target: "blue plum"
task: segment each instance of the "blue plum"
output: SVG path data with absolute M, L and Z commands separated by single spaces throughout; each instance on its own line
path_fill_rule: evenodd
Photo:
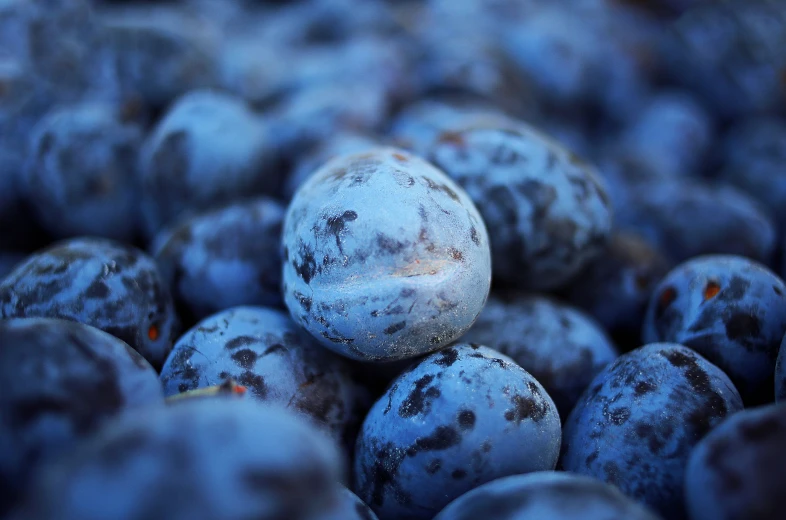
M 695 352 L 679 344 L 657 343 L 644 346 L 621 356 L 595 378 L 574 409 L 564 427 L 561 466 L 564 470 L 593 477 L 616 486 L 626 494 L 669 518 L 684 518 L 683 490 L 684 474 L 690 451 L 711 430 L 727 417 L 743 408 L 741 397 L 726 374 Z
M 723 184 L 708 183 L 693 179 L 661 177 L 620 186 L 625 192 L 621 200 L 615 199 L 615 224 L 619 230 L 637 233 L 674 262 L 680 262 L 699 255 L 719 254 L 740 255 L 766 263 L 770 261 L 775 250 L 777 237 L 775 225 L 770 215 L 759 201 L 733 187 Z
M 722 143 L 722 164 L 717 176 L 747 192 L 765 205 L 775 218 L 780 231 L 786 230 L 786 210 L 783 203 L 786 198 L 786 169 L 783 164 L 786 159 L 786 119 L 765 116 L 748 118 L 738 122 L 727 132 Z
M 161 272 L 184 318 L 200 319 L 221 310 L 240 305 L 260 305 L 283 306 L 280 289 L 282 264 L 280 254 L 281 232 L 285 210 L 281 204 L 269 198 L 263 197 L 197 214 L 161 231 L 153 242 L 152 251 Z
M 163 395 L 154 369 L 124 342 L 92 327 L 70 321 L 45 318 L 20 318 L 0 320 L 0 402 L 0 515 L 5 514 L 24 492 L 30 480 L 40 467 L 69 451 L 80 441 L 92 434 L 108 419 L 123 412 L 164 405 Z
M 236 307 L 208 317 L 183 335 L 177 342 L 162 369 L 160 377 L 167 396 L 220 384 L 230 378 L 247 387 L 251 398 L 278 404 L 311 418 L 326 429 L 332 436 L 348 445 L 352 443 L 357 430 L 370 403 L 366 391 L 353 381 L 351 369 L 344 359 L 321 347 L 283 312 L 262 307 Z
M 600 65 L 597 61 L 599 42 L 592 33 L 592 25 L 580 16 L 571 13 L 559 3 L 539 6 L 519 24 L 504 33 L 501 40 L 502 48 L 516 68 L 516 72 L 537 92 L 538 100 L 551 105 L 577 107 L 589 102 L 593 94 L 593 78 L 599 73 Z
M 637 167 L 647 169 L 660 176 L 681 176 L 701 174 L 702 164 L 713 141 L 714 121 L 705 108 L 687 92 L 666 90 L 652 96 L 620 135 L 615 137 L 617 152 L 624 161 Z
M 284 260 L 283 281 L 285 302 L 293 317 L 325 346 L 353 359 L 369 361 L 390 361 L 412 357 L 439 349 L 456 339 L 471 326 L 484 305 L 489 292 L 491 272 L 488 236 L 483 220 L 465 192 L 437 168 L 410 153 L 393 148 L 377 148 L 363 153 L 342 155 L 328 162 L 302 185 L 289 205 L 283 231 Z
M 43 471 L 31 490 L 21 517 L 42 520 L 141 520 L 153 518 L 176 520 L 204 520 L 220 518 L 225 520 L 268 519 L 311 520 L 331 502 L 335 481 L 343 476 L 335 446 L 306 423 L 282 409 L 247 400 L 220 398 L 199 399 L 120 418 L 108 425 L 66 458 Z
M 0 84 L 2 88 L 0 92 L 0 136 L 2 140 L 0 149 L 5 154 L 12 154 L 25 157 L 27 148 L 29 144 L 29 135 L 37 120 L 45 114 L 54 98 L 53 94 L 29 63 L 18 56 L 0 53 Z M 4 200 L 11 192 L 4 190 L 0 193 L 0 201 Z M 1 182 L 7 182 L 12 176 L 5 174 Z M 0 6 L 0 28 L 2 28 L 2 6 Z
M 782 477 L 783 468 L 786 464 L 786 405 L 781 403 L 743 411 L 730 418 L 704 438 L 696 447 L 691 455 L 686 474 L 686 504 L 691 520 L 735 520 L 740 519 L 775 520 L 783 518 L 786 507 L 786 489 Z
M 473 326 L 459 341 L 485 345 L 507 355 L 539 381 L 556 404 L 562 418 L 566 418 L 581 395 L 597 373 L 618 356 L 617 350 L 605 333 L 595 321 L 578 310 L 545 297 L 535 296 L 517 296 L 508 300 L 492 296 Z
M 190 213 L 213 208 L 243 198 L 261 194 L 276 194 L 281 180 L 273 168 L 276 161 L 272 138 L 268 126 L 239 99 L 224 93 L 198 90 L 184 95 L 173 104 L 146 140 L 140 153 L 140 172 L 144 198 L 142 202 L 147 232 L 152 235 L 164 226 Z
M 489 20 L 487 16 L 471 18 L 426 11 L 417 19 L 414 33 L 419 51 L 415 65 L 415 72 L 418 78 L 417 91 L 423 95 L 456 92 L 491 102 L 508 113 L 519 115 L 528 115 L 537 111 L 532 89 L 527 89 L 508 61 L 501 58 L 496 33 L 500 30 L 488 25 Z M 461 38 L 455 38 L 455 34 L 462 34 Z M 484 26 L 487 30 L 478 30 Z
M 113 84 L 121 100 L 137 99 L 147 106 L 162 108 L 190 90 L 211 87 L 216 81 L 215 59 L 217 36 L 205 19 L 193 15 L 193 11 L 170 5 L 159 5 L 138 3 L 119 6 L 105 6 L 97 12 L 95 20 L 99 50 L 97 61 L 106 76 L 105 83 Z
M 786 63 L 786 56 L 782 51 L 786 43 L 786 5 L 782 2 L 766 0 L 749 0 L 745 2 L 704 2 L 687 12 L 667 28 L 663 49 L 671 79 L 692 89 L 719 115 L 727 118 L 783 110 L 786 103 L 782 81 L 782 72 Z
M 601 253 L 611 232 L 612 214 L 605 189 L 594 168 L 550 138 L 525 123 L 512 121 L 508 124 L 490 125 L 482 123 L 453 129 L 443 133 L 426 156 L 461 185 L 477 205 L 489 229 L 494 230 L 491 241 L 494 276 L 523 288 L 538 290 L 552 290 L 566 283 L 592 260 Z
M 94 61 L 95 43 L 95 30 L 91 22 L 93 14 L 89 0 L 54 0 L 48 1 L 4 0 L 0 5 L 0 53 L 9 55 L 21 61 L 28 68 L 59 97 L 63 97 L 73 101 L 86 91 L 95 86 L 99 79 Z
M 474 489 L 453 501 L 436 516 L 434 520 L 475 520 L 479 518 L 491 518 L 498 520 L 657 520 L 657 516 L 631 500 L 612 486 L 584 476 L 560 472 L 544 471 L 501 478 Z
M 293 65 L 301 53 L 300 51 L 284 46 L 259 35 L 256 31 L 244 31 L 225 34 L 221 47 L 217 68 L 218 79 L 222 89 L 241 97 L 256 106 L 265 106 L 288 88 L 293 81 L 292 76 L 299 68 Z
M 775 401 L 778 402 L 786 401 L 786 348 L 784 348 L 784 344 L 786 344 L 786 339 L 781 342 L 775 368 Z
M 692 259 L 679 265 L 663 279 L 653 294 L 649 304 L 643 330 L 644 342 L 664 341 L 680 343 L 697 351 L 728 374 L 749 405 L 771 402 L 773 398 L 773 375 L 779 347 L 786 330 L 786 286 L 782 280 L 764 266 L 745 258 L 725 255 L 711 255 Z
M 537 380 L 507 357 L 489 348 L 477 345 L 458 344 L 429 355 L 395 379 L 386 393 L 374 405 L 365 420 L 358 438 L 355 455 L 355 491 L 375 512 L 381 520 L 406 519 L 430 519 L 451 501 L 471 489 L 494 479 L 515 474 L 554 469 L 560 450 L 560 420 L 554 403 Z
M 648 302 L 652 293 L 659 282 L 668 272 L 672 265 L 662 253 L 635 233 L 615 232 L 611 237 L 607 249 L 571 282 L 565 288 L 562 294 L 566 301 L 578 307 L 598 321 L 603 328 L 614 336 L 624 338 L 627 343 L 630 338 L 635 338 L 632 345 L 627 348 L 623 345 L 618 345 L 626 350 L 637 347 Z
M 532 7 L 527 15 L 500 23 L 502 31 L 499 41 L 506 58 L 512 62 L 525 84 L 524 88 L 533 90 L 540 107 L 548 112 L 564 112 L 571 113 L 596 111 L 613 120 L 624 120 L 646 99 L 653 70 L 649 47 L 662 28 L 646 17 L 610 2 L 543 2 Z
M 96 327 L 123 340 L 145 357 L 153 366 L 160 367 L 171 349 L 173 340 L 178 331 L 178 323 L 171 296 L 152 258 L 135 248 L 105 239 L 91 238 L 75 238 L 55 243 L 26 258 L 0 283 L 0 317 L 44 317 L 68 319 Z
M 138 201 L 139 193 L 136 172 L 137 153 L 142 141 L 142 129 L 134 124 L 123 121 L 114 106 L 95 103 L 84 103 L 53 110 L 38 123 L 31 138 L 30 159 L 25 175 L 28 199 L 35 209 L 37 217 L 54 236 L 61 237 L 88 235 L 130 241 L 134 239 L 138 229 Z

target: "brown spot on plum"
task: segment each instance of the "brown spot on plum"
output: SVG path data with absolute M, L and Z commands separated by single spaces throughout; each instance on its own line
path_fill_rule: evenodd
M 719 284 L 715 281 L 709 281 L 705 286 L 703 293 L 703 298 L 705 302 L 715 297 L 720 292 L 721 288 Z
M 461 133 L 447 131 L 440 134 L 438 138 L 438 142 L 457 146 L 462 147 L 466 145 L 464 138 Z
M 677 296 L 677 292 L 675 288 L 671 287 L 666 287 L 659 295 L 655 311 L 655 315 L 656 319 L 662 317 L 668 307 L 676 300 Z

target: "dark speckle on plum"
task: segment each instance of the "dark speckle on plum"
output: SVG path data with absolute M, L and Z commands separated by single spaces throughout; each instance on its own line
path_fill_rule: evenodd
M 732 315 L 724 321 L 726 334 L 729 339 L 734 340 L 749 337 L 759 337 L 761 329 L 761 322 L 757 317 L 747 313 L 738 312 Z
M 357 213 L 351 210 L 347 210 L 340 215 L 332 216 L 327 218 L 327 231 L 335 237 L 336 245 L 341 249 L 341 233 L 345 230 L 347 222 L 355 221 L 358 217 Z
M 260 399 L 265 399 L 268 393 L 268 389 L 263 377 L 246 370 L 238 379 L 238 382 L 242 385 L 248 388 Z
M 620 426 L 626 422 L 630 418 L 631 412 L 629 408 L 625 407 L 621 407 L 613 409 L 609 413 L 609 419 L 614 425 Z
M 751 286 L 751 282 L 737 275 L 734 275 L 719 294 L 718 297 L 720 301 L 736 302 L 742 299 Z
M 642 422 L 635 425 L 635 432 L 638 437 L 643 440 L 646 440 L 648 447 L 651 453 L 656 454 L 665 446 L 665 442 L 658 433 L 658 429 L 651 424 Z
M 599 455 L 599 451 L 596 451 L 587 456 L 585 463 L 587 467 L 590 467 L 593 462 L 597 459 Z
M 402 321 L 393 324 L 383 330 L 386 335 L 391 335 L 402 330 L 406 327 L 406 321 Z
M 452 258 L 457 261 L 462 261 L 463 259 L 463 254 L 458 250 L 454 248 L 449 248 L 449 253 L 451 257 Z
M 524 396 L 517 394 L 512 397 L 513 408 L 506 411 L 504 416 L 507 421 L 516 422 L 517 424 L 526 419 L 531 419 L 536 422 L 542 419 L 549 412 L 545 402 L 538 402 L 532 397 Z
M 460 202 L 460 199 L 455 191 L 445 184 L 437 183 L 432 179 L 427 177 L 423 177 L 426 182 L 429 190 L 439 191 L 444 193 L 456 202 Z
M 467 473 L 465 470 L 461 469 L 457 469 L 452 472 L 451 475 L 452 478 L 458 480 L 462 479 L 466 477 Z
M 286 352 L 286 349 L 287 350 L 285 346 L 280 344 L 274 344 L 269 347 L 263 352 L 263 356 L 264 356 L 278 352 Z
M 108 297 L 110 293 L 109 288 L 104 281 L 100 279 L 96 279 L 88 287 L 85 292 L 85 296 L 88 298 L 100 299 L 104 299 Z
M 473 243 L 479 247 L 480 243 L 477 230 L 473 225 L 470 230 L 470 236 Z
M 292 264 L 298 276 L 308 285 L 317 272 L 316 260 L 312 251 L 306 244 L 301 244 L 300 252 L 299 250 L 301 260 L 299 263 L 293 259 Z
M 310 312 L 312 304 L 312 299 L 299 291 L 294 292 L 294 296 L 298 302 L 303 308 L 306 312 Z
M 453 348 L 447 348 L 442 350 L 437 353 L 437 357 L 434 359 L 434 363 L 442 367 L 450 367 L 457 361 L 458 357 L 458 352 Z
M 409 245 L 383 233 L 377 233 L 377 244 L 379 249 L 391 255 L 398 255 Z
M 251 336 L 238 336 L 226 342 L 225 348 L 230 350 L 238 348 L 242 346 L 246 346 L 260 341 L 259 339 Z
M 431 475 L 435 474 L 440 469 L 442 464 L 440 459 L 432 459 L 426 467 L 426 472 Z
M 699 408 L 688 414 L 687 420 L 699 437 L 703 437 L 711 428 L 717 419 L 725 417 L 728 411 L 724 398 L 713 388 L 708 374 L 700 367 L 695 358 L 677 351 L 673 351 L 664 355 L 671 364 L 677 367 L 685 369 L 685 376 L 688 382 L 695 392 L 708 400 L 707 406 Z
M 475 425 L 476 419 L 474 412 L 467 410 L 462 410 L 458 415 L 458 424 L 462 430 L 468 430 L 472 429 Z
M 418 438 L 413 446 L 408 450 L 407 455 L 413 454 L 423 451 L 436 451 L 445 450 L 457 444 L 461 441 L 461 437 L 457 430 L 451 426 L 444 426 L 439 426 L 428 436 Z
M 611 461 L 604 464 L 603 468 L 606 474 L 606 482 L 611 483 L 609 484 L 617 485 L 621 483 L 621 476 L 619 468 L 617 464 Z
M 654 384 L 648 381 L 642 380 L 637 383 L 634 388 L 634 393 L 638 396 L 644 395 L 654 390 L 656 387 Z
M 244 369 L 249 370 L 253 367 L 256 361 L 258 356 L 253 350 L 247 349 L 243 349 L 235 352 L 231 356 L 237 365 Z
M 426 387 L 432 383 L 435 378 L 435 376 L 429 374 L 422 377 L 415 382 L 415 387 L 401 404 L 399 408 L 399 416 L 407 418 L 420 414 L 427 414 L 430 410 L 430 402 L 441 395 L 440 390 L 435 386 Z

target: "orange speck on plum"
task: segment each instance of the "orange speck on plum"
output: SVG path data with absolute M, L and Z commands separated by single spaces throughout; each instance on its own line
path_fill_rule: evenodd
M 148 338 L 152 341 L 156 341 L 159 337 L 160 333 L 159 328 L 155 325 L 153 325 L 149 327 L 147 334 L 148 334 Z
M 659 301 L 659 307 L 664 309 L 674 302 L 677 297 L 677 291 L 672 287 L 668 287 L 660 294 Z
M 720 292 L 721 288 L 717 282 L 713 281 L 709 281 L 704 289 L 703 294 L 704 301 L 710 300 L 714 297 Z

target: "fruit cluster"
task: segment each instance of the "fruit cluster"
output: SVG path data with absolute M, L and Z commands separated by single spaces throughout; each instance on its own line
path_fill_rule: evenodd
M 164 2 L 77 0 L 0 0 L 0 520 L 784 520 L 786 507 L 786 296 L 786 3 L 781 0 L 173 0 Z

